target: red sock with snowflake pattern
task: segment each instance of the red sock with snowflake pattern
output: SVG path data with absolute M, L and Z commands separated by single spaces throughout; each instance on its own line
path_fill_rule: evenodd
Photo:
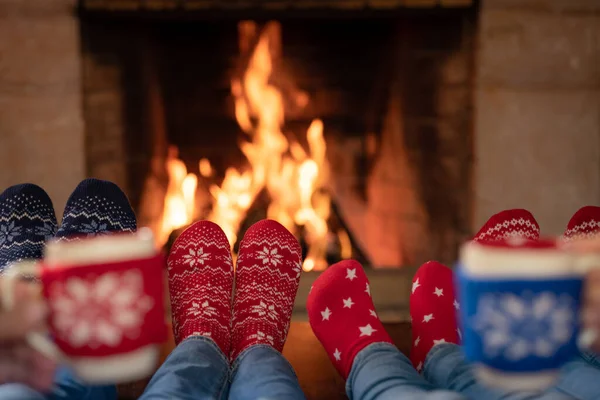
M 513 237 L 519 237 L 531 240 L 538 240 L 540 233 L 539 225 L 530 211 L 523 209 L 508 209 L 493 215 L 483 226 L 474 237 L 472 241 L 498 241 Z
M 369 282 L 361 265 L 353 260 L 344 260 L 329 267 L 317 278 L 312 287 L 307 300 L 307 308 L 310 325 L 313 331 L 325 349 L 331 361 L 342 377 L 346 379 L 349 373 L 356 355 L 367 346 L 373 343 L 382 342 L 393 343 L 377 316 L 370 294 Z
M 233 280 L 233 269 L 230 245 L 225 234 L 218 225 L 208 221 L 198 221 L 185 230 L 173 244 L 168 260 L 169 284 L 174 335 L 176 344 L 191 336 L 204 336 L 213 340 L 226 356 L 230 351 L 230 333 L 231 303 Z
M 591 238 L 600 235 L 600 207 L 594 206 L 584 206 L 577 211 L 571 218 L 563 235 L 564 240 L 568 241 Z
M 302 257 L 301 247 L 296 239 L 285 227 L 273 220 L 262 220 L 249 228 L 241 241 L 236 271 L 236 289 L 233 308 L 231 361 L 234 361 L 243 350 L 257 344 L 269 345 L 279 351 L 283 349 L 289 328 L 291 316 L 300 278 Z
M 419 372 L 422 370 L 425 358 L 433 346 L 440 343 L 460 343 L 461 334 L 456 322 L 456 314 L 460 306 L 455 297 L 454 290 L 453 274 L 451 269 L 435 261 L 430 261 L 420 267 L 413 278 L 412 291 L 410 297 L 410 313 L 412 321 L 412 344 L 410 354 L 410 358 L 413 365 Z

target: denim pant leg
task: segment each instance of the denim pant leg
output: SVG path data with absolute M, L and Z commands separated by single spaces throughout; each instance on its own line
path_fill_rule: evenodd
M 49 393 L 42 394 L 22 384 L 5 384 L 0 386 L 0 399 L 5 400 L 117 400 L 117 391 L 115 385 L 97 386 L 91 386 L 82 382 L 66 367 L 60 367 L 57 372 L 54 386 Z
M 585 351 L 581 353 L 581 358 L 588 364 L 596 368 L 600 369 L 600 358 L 597 354 L 587 351 Z
M 375 343 L 366 347 L 358 353 L 354 360 L 351 370 L 346 383 L 346 391 L 350 400 L 369 400 L 426 399 L 430 400 L 437 399 L 443 400 L 465 399 L 459 394 L 437 389 L 418 374 L 407 357 L 402 354 L 394 345 L 387 343 Z
M 144 400 L 155 399 L 174 399 L 204 400 L 223 399 L 227 398 L 229 371 L 229 364 L 226 357 L 212 340 L 204 337 L 190 337 L 179 344 L 173 351 L 153 376 L 140 399 Z
M 437 387 L 448 389 L 461 393 L 470 399 L 501 400 L 561 400 L 574 399 L 556 387 L 542 393 L 508 391 L 490 388 L 477 380 L 473 371 L 474 366 L 465 360 L 460 346 L 453 344 L 448 343 L 435 346 L 429 353 L 426 359 L 423 372 L 426 379 Z
M 300 386 L 294 370 L 287 360 L 277 351 L 270 346 L 262 345 L 254 345 L 243 351 L 237 358 L 232 367 L 230 392 L 228 397 L 233 400 L 304 400 L 305 396 Z
M 557 384 L 554 388 L 556 392 L 562 393 L 579 400 L 594 400 L 600 398 L 600 366 L 595 355 L 585 353 L 575 360 L 570 362 L 563 367 Z

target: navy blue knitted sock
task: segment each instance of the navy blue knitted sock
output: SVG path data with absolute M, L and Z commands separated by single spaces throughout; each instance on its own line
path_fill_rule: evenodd
M 33 184 L 23 184 L 10 187 L 0 194 L 0 272 L 10 263 L 24 259 L 41 259 L 45 242 L 55 234 L 57 227 L 57 223 L 53 206 L 51 200 L 46 192 L 38 186 Z
M 127 198 L 120 188 L 112 182 L 95 179 L 86 179 L 80 183 L 68 199 L 65 209 L 61 226 L 58 230 L 56 237 L 63 240 L 85 236 L 92 236 L 114 232 L 132 232 L 136 230 L 136 218 Z

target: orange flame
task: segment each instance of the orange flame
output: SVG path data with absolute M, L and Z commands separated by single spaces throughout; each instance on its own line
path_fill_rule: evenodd
M 166 165 L 169 181 L 163 207 L 163 215 L 156 241 L 161 245 L 166 243 L 172 231 L 188 224 L 193 221 L 195 210 L 195 196 L 198 180 L 197 176 L 191 173 L 187 174 L 187 169 L 185 165 L 178 157 L 178 153 L 176 147 L 171 147 L 167 158 Z
M 328 169 L 322 120 L 314 120 L 307 131 L 308 153 L 297 143 L 288 141 L 282 130 L 285 119 L 285 110 L 282 92 L 270 82 L 274 66 L 271 41 L 274 32 L 279 33 L 279 27 L 273 22 L 265 27 L 259 38 L 242 77 L 231 82 L 231 92 L 234 98 L 236 121 L 250 139 L 241 143 L 240 147 L 250 166 L 243 171 L 233 168 L 228 168 L 221 186 L 213 185 L 208 189 L 215 199 L 208 219 L 220 225 L 232 245 L 237 242 L 237 234 L 242 223 L 257 196 L 263 189 L 267 190 L 271 201 L 267 210 L 267 217 L 278 221 L 295 235 L 298 226 L 304 227 L 305 236 L 309 249 L 303 267 L 305 271 L 326 269 L 326 252 L 328 229 L 327 222 L 330 212 L 330 196 L 319 190 L 326 184 Z M 168 163 L 170 181 L 163 220 L 163 229 L 176 228 L 192 221 L 194 209 L 189 190 L 198 183 L 189 179 L 187 188 L 183 188 L 184 181 L 189 177 L 184 165 L 174 157 Z M 213 175 L 209 160 L 201 160 L 199 166 L 202 177 Z M 305 105 L 309 100 L 305 93 L 297 96 L 296 102 Z M 240 35 L 247 31 L 240 29 Z

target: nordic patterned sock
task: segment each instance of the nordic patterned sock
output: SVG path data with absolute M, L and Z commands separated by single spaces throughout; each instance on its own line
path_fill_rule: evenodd
M 457 325 L 456 314 L 460 307 L 455 297 L 454 290 L 453 274 L 451 269 L 435 261 L 429 261 L 420 267 L 413 278 L 412 291 L 410 298 L 410 313 L 412 321 L 412 345 L 410 353 L 410 359 L 417 371 L 421 372 L 426 356 L 434 345 L 441 343 L 452 343 L 459 344 L 461 339 L 461 333 Z
M 62 223 L 55 237 L 63 240 L 85 236 L 91 236 L 113 232 L 132 232 L 136 230 L 136 218 L 127 198 L 118 186 L 111 182 L 90 178 L 81 182 L 70 196 L 65 207 Z
M 540 232 L 539 226 L 532 213 L 524 209 L 511 209 L 504 210 L 492 216 L 484 225 L 474 237 L 472 241 L 497 241 L 512 237 L 519 237 L 532 240 L 538 240 Z
M 212 339 L 227 357 L 230 350 L 230 329 L 232 294 L 234 274 L 230 245 L 225 234 L 218 225 L 208 221 L 198 221 L 185 230 L 174 243 L 168 258 L 168 271 L 174 333 L 176 344 L 191 336 L 203 336 Z
M 600 207 L 594 206 L 586 206 L 579 209 L 571 218 L 563 235 L 563 239 L 566 241 L 576 240 L 595 237 L 595 236 L 600 235 Z
M 346 380 L 356 356 L 363 348 L 373 343 L 380 342 L 393 343 L 377 316 L 371 297 L 369 282 L 361 265 L 353 260 L 345 260 L 328 267 L 315 281 L 310 291 L 307 301 L 307 308 L 310 325 L 313 331 L 325 349 L 331 361 L 342 377 Z
M 250 227 L 246 232 L 240 245 L 235 278 L 235 292 L 232 323 L 232 349 L 230 358 L 233 362 L 242 351 L 253 345 L 260 344 L 270 345 L 278 351 L 282 350 L 288 333 L 291 316 L 301 274 L 301 247 L 293 235 L 278 222 L 271 220 L 263 220 Z
M 45 242 L 56 234 L 57 223 L 52 203 L 46 192 L 38 186 L 33 184 L 23 184 L 10 187 L 0 194 L 0 272 L 10 263 L 25 259 L 41 259 Z

